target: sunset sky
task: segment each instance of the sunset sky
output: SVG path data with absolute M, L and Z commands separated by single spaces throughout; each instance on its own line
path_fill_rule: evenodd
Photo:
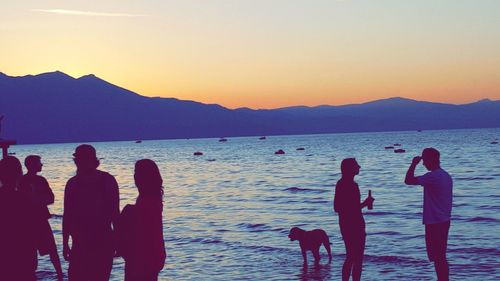
M 326 0 L 240 0 L 177 0 L 133 1 L 129 0 L 103 1 L 79 0 L 71 1 L 53 0 L 12 1 L 0 0 L 0 72 L 17 76 L 60 70 L 74 77 L 92 73 L 108 81 L 146 96 L 172 97 L 222 105 L 228 107 L 274 108 L 294 105 L 347 104 L 397 96 L 423 100 L 456 103 L 465 103 L 484 98 L 500 99 L 500 0 Z

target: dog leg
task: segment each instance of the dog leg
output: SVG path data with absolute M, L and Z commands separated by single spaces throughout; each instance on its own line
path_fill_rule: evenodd
M 303 249 L 301 247 L 301 250 L 303 258 L 303 263 L 306 264 L 307 264 L 307 252 Z
M 315 258 L 315 263 L 316 265 L 319 264 L 320 260 L 319 247 L 318 245 L 318 248 L 312 251 L 313 252 L 314 260 Z
M 330 244 L 328 235 L 326 235 L 324 241 L 323 240 L 323 245 L 325 248 L 328 254 L 329 258 L 329 262 L 333 261 L 332 260 L 332 257 Z

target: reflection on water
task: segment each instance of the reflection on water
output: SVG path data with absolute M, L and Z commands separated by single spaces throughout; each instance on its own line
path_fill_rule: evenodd
M 333 186 L 339 178 L 340 161 L 347 157 L 356 157 L 362 167 L 358 181 L 363 198 L 370 188 L 376 200 L 373 211 L 364 211 L 367 227 L 367 244 L 363 276 L 369 280 L 434 280 L 433 267 L 427 262 L 421 222 L 422 191 L 420 187 L 408 187 L 402 182 L 411 159 L 425 147 L 434 146 L 442 152 L 442 165 L 455 179 L 453 219 L 450 234 L 448 254 L 451 266 L 452 280 L 500 280 L 499 221 L 500 191 L 500 145 L 491 145 L 489 140 L 500 137 L 500 129 L 345 134 L 270 137 L 259 141 L 258 137 L 232 138 L 222 143 L 214 139 L 204 139 L 131 142 L 112 142 L 94 143 L 101 161 L 101 169 L 108 171 L 116 177 L 120 186 L 121 206 L 134 201 L 137 194 L 133 182 L 133 166 L 135 161 L 142 158 L 151 158 L 159 164 L 165 183 L 164 230 L 168 255 L 166 269 L 160 274 L 163 280 L 339 280 L 344 253 L 344 247 L 338 230 L 337 219 L 332 210 Z M 29 154 L 40 154 L 44 163 L 43 175 L 49 180 L 57 200 L 50 210 L 56 215 L 50 220 L 61 251 L 61 219 L 64 184 L 74 173 L 72 154 L 76 144 L 14 146 L 12 150 L 22 159 Z M 288 231 L 294 225 L 308 230 L 321 227 L 329 234 L 334 257 L 331 264 L 324 264 L 329 259 L 322 250 L 322 265 L 316 268 L 311 264 L 304 269 L 299 247 L 287 238 Z M 43 280 L 52 280 L 55 276 L 48 257 L 41 257 L 39 267 L 39 276 Z M 116 258 L 112 280 L 123 280 L 123 261 Z M 394 143 L 400 143 L 407 153 L 397 154 L 383 148 Z M 273 153 L 281 148 L 287 153 L 280 156 Z M 193 156 L 194 151 L 202 151 L 204 156 Z M 426 172 L 420 166 L 417 175 Z

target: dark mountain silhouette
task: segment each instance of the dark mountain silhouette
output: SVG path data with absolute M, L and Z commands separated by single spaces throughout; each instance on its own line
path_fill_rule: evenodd
M 459 105 L 423 102 L 402 98 L 393 98 L 352 105 L 334 106 L 323 105 L 314 107 L 300 106 L 266 110 L 255 110 L 243 108 L 233 110 L 214 104 L 208 104 L 171 98 L 145 97 L 105 81 L 93 75 L 87 75 L 76 79 L 61 72 L 57 71 L 43 74 L 13 77 L 0 73 L 0 115 L 5 115 L 1 138 L 15 138 L 21 143 L 41 143 L 182 138 L 323 133 L 376 131 L 446 129 L 500 127 L 500 101 L 482 100 L 474 103 Z

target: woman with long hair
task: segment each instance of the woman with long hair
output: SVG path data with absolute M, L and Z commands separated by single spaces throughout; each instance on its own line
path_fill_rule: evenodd
M 0 161 L 0 263 L 0 280 L 36 280 L 35 272 L 37 265 L 36 228 L 36 216 L 31 204 L 18 190 L 18 184 L 23 174 L 21 162 L 15 156 L 8 156 Z
M 352 274 L 352 281 L 358 281 L 361 279 L 362 265 L 364 253 L 366 236 L 365 227 L 365 223 L 362 212 L 362 209 L 372 204 L 374 199 L 370 196 L 360 203 L 360 193 L 358 185 L 354 180 L 354 177 L 359 174 L 360 167 L 355 158 L 347 158 L 342 161 L 341 166 L 342 177 L 337 183 L 335 188 L 334 203 L 334 211 L 338 213 L 340 230 L 343 238 L 346 250 L 346 257 L 342 269 L 342 281 L 348 281 Z
M 134 180 L 139 193 L 135 205 L 130 204 L 124 207 L 117 224 L 118 248 L 118 254 L 124 258 L 125 262 L 125 281 L 143 281 L 158 280 L 158 274 L 163 268 L 165 263 L 166 255 L 163 236 L 162 214 L 163 208 L 163 181 L 158 167 L 154 161 L 147 159 L 143 159 L 136 162 L 135 167 Z

